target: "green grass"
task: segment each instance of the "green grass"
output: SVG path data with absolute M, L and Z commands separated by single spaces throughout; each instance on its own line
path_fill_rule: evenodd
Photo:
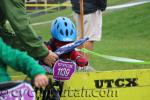
M 150 60 L 150 54 L 149 50 L 150 50 L 149 46 L 150 42 L 150 37 L 149 32 L 150 34 L 149 26 L 150 22 L 148 21 L 150 17 L 149 12 L 150 6 L 149 8 L 150 3 L 139 6 L 137 6 L 119 10 L 113 11 L 104 12 L 103 21 L 103 32 L 102 41 L 98 42 L 95 43 L 95 46 L 94 51 L 99 52 L 97 53 L 109 55 L 126 57 L 145 60 Z M 107 70 L 126 69 L 146 68 L 150 68 L 149 65 L 141 65 L 131 64 L 119 62 L 115 62 L 104 59 L 97 57 L 92 56 L 92 59 L 90 60 L 90 64 L 96 68 L 98 70 Z M 49 26 L 50 25 L 46 24 L 44 25 L 36 26 L 34 27 L 39 34 L 45 37 L 45 41 L 46 40 L 50 37 L 49 32 Z M 56 14 L 51 14 L 46 16 L 46 18 L 43 16 L 38 17 L 33 19 L 33 21 L 40 20 L 38 19 L 46 20 L 47 16 L 49 16 L 49 18 L 56 18 L 54 17 L 58 15 Z M 68 10 L 64 10 L 64 12 L 59 12 L 58 16 L 67 13 L 66 15 L 68 15 L 72 12 L 69 8 Z
M 150 7 L 150 3 L 145 4 L 140 6 L 131 7 L 129 8 L 116 11 L 107 13 L 106 11 L 103 17 L 103 34 L 102 41 L 95 43 L 95 47 L 94 51 L 101 53 L 99 54 L 104 54 L 109 55 L 126 57 L 145 60 L 150 60 L 150 46 L 149 48 L 150 41 L 150 37 L 149 32 L 150 34 L 150 29 L 149 24 L 150 26 L 150 21 L 148 21 L 150 17 L 149 11 Z M 96 68 L 100 70 L 108 70 L 125 69 L 129 69 L 146 68 L 150 68 L 150 65 L 142 65 L 123 63 L 119 62 L 115 62 L 103 59 L 97 57 L 93 57 L 94 60 L 91 60 L 91 64 L 94 66 L 98 66 Z
M 36 17 L 32 17 L 31 19 L 31 23 L 37 23 L 37 21 L 40 22 L 50 21 L 50 20 L 54 19 L 59 16 L 67 16 L 68 17 L 69 16 L 70 17 L 72 13 L 72 10 L 70 9 L 66 9 L 64 10 L 50 14 L 48 14 Z M 48 40 L 50 37 L 49 31 L 50 27 L 50 23 L 46 23 L 48 24 L 45 24 L 34 26 L 33 27 L 39 35 L 42 35 L 45 40 Z
M 57 11 L 54 13 L 52 13 L 48 14 L 35 17 L 32 17 L 31 19 L 31 23 L 39 22 L 48 21 L 54 19 L 59 16 L 63 16 L 70 15 L 72 12 L 71 8 L 68 9 Z
M 72 9 L 70 8 L 60 11 L 58 11 L 54 13 L 43 15 L 35 17 L 31 17 L 31 23 L 43 22 L 52 20 L 53 19 L 54 19 L 59 16 L 66 16 L 72 18 L 71 16 L 72 14 Z M 49 23 L 46 24 L 34 26 L 34 28 L 38 34 L 43 36 L 45 40 L 48 40 L 49 38 L 49 27 L 50 27 Z M 108 0 L 108 6 L 113 5 L 121 4 L 131 2 L 138 1 L 140 0 Z
M 102 39 L 100 42 L 96 42 L 95 45 L 94 51 L 103 54 L 115 56 L 126 57 L 144 60 L 150 61 L 150 45 L 149 47 L 150 41 L 150 34 L 149 36 L 150 30 L 150 26 L 149 28 L 150 22 L 149 20 L 150 16 L 149 11 L 150 7 L 150 3 L 148 3 L 143 5 L 112 11 L 108 11 L 104 12 L 103 17 L 103 32 Z M 108 60 L 94 56 L 92 56 L 90 60 L 90 64 L 93 66 L 98 70 L 110 70 L 131 69 L 150 68 L 150 65 L 143 65 L 131 64 L 120 62 L 116 62 Z M 32 17 L 31 19 L 31 23 L 46 21 L 56 18 L 58 16 L 70 16 L 72 13 L 71 9 L 67 9 L 60 12 L 44 15 L 37 17 Z M 49 24 L 42 24 L 44 25 L 40 25 L 34 26 L 35 31 L 40 35 L 47 41 L 50 37 L 49 28 Z M 135 1 L 133 0 L 123 0 L 122 2 L 117 0 L 109 0 L 111 5 L 115 4 L 116 2 L 120 4 L 120 3 L 130 1 Z M 11 69 L 7 69 L 11 75 L 18 75 L 21 73 L 17 73 Z
M 48 21 L 49 19 L 53 19 L 57 17 L 58 16 L 65 16 L 72 13 L 72 12 L 71 8 L 68 8 L 68 9 L 61 11 L 62 10 L 58 11 L 56 10 L 55 9 L 56 13 L 43 15 L 44 16 L 33 17 L 31 21 L 31 23 L 37 22 L 41 21 L 40 22 L 44 21 Z M 128 3 L 129 2 L 140 1 L 138 0 L 108 0 L 108 6 L 114 5 Z M 33 10 L 29 10 L 28 12 L 35 12 Z M 39 9 L 38 11 L 40 11 Z M 35 11 L 36 13 L 36 10 Z

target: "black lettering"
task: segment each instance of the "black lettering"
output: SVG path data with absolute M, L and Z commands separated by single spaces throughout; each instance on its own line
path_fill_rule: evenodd
M 66 97 L 66 94 L 68 90 L 64 89 L 61 95 L 61 97 Z
M 116 92 L 111 89 L 108 89 L 107 93 L 107 97 L 114 97 L 114 92 Z
M 98 88 L 102 88 L 103 86 L 103 80 L 94 80 L 95 84 L 95 87 Z
M 96 95 L 97 94 L 96 92 L 98 92 L 97 88 L 96 90 L 93 89 L 92 91 L 92 95 L 93 97 L 99 97 Z M 95 92 L 94 92 L 95 91 Z
M 107 83 L 107 88 L 112 88 L 112 83 L 115 81 L 112 79 L 110 80 L 105 80 L 105 83 Z
M 73 97 L 73 95 L 69 95 L 74 91 L 72 90 L 68 90 L 68 97 Z
M 115 93 L 115 97 L 118 97 L 118 91 L 116 89 Z
M 83 86 L 82 88 L 81 95 L 81 97 L 85 97 L 84 96 L 83 94 L 85 90 Z
M 108 89 L 106 93 L 107 93 L 107 97 L 111 97 L 109 96 L 110 94 L 110 90 Z
M 124 85 L 123 81 L 124 83 L 124 79 L 118 79 L 115 81 L 115 85 L 118 87 L 123 87 Z
M 138 84 L 135 82 L 139 79 L 137 78 L 128 78 L 124 80 L 128 81 L 128 84 L 126 84 L 126 88 L 127 87 L 137 86 Z
M 91 96 L 90 93 L 91 95 L 90 89 L 86 89 L 86 92 L 85 97 L 91 97 Z
M 100 90 L 99 93 L 100 98 L 101 97 L 105 97 L 106 93 L 106 91 L 104 90 Z
M 74 97 L 80 97 L 80 90 L 74 90 L 75 94 L 74 92 Z

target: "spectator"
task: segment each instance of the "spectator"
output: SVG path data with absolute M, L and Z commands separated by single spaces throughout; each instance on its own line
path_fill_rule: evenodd
M 29 21 L 29 17 L 27 15 L 25 11 L 26 11 L 24 5 L 24 0 L 1 0 L 0 7 L 0 37 L 2 37 L 5 42 L 15 48 L 22 50 L 27 51 L 28 54 L 36 59 L 42 59 L 46 64 L 50 65 L 56 61 L 57 57 L 57 55 L 52 52 L 53 51 L 48 50 L 44 44 L 38 37 L 34 30 L 32 28 Z M 11 26 L 15 33 L 15 34 L 10 33 L 6 27 L 6 20 L 8 20 Z
M 7 73 L 7 65 L 11 66 L 14 69 L 18 71 L 20 71 L 26 74 L 35 81 L 34 82 L 34 83 L 36 87 L 42 87 L 47 85 L 48 83 L 48 79 L 45 74 L 46 73 L 44 69 L 32 58 L 25 53 L 18 51 L 20 50 L 13 49 L 9 46 L 5 44 L 1 38 L 0 39 L 0 73 L 1 77 L 0 78 L 0 82 L 6 82 L 11 80 L 8 74 Z
M 84 16 L 84 22 L 83 20 L 84 26 L 84 30 L 83 37 L 84 37 L 88 37 L 90 38 L 89 41 L 87 41 L 84 45 L 85 48 L 89 50 L 93 50 L 93 46 L 95 41 L 99 41 L 101 40 L 102 30 L 102 11 L 105 10 L 106 6 L 106 4 L 107 0 L 83 0 L 83 6 L 84 12 L 83 10 Z M 80 37 L 79 32 L 81 35 L 81 29 L 80 12 L 80 0 L 71 0 L 72 8 L 74 12 L 74 17 L 76 24 L 78 33 L 78 39 L 82 37 Z

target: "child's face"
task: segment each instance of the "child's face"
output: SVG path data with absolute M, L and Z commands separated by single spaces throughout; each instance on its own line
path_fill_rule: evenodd
M 71 43 L 73 42 L 64 42 L 56 40 L 55 42 L 55 46 L 56 44 L 57 48 L 63 46 L 67 44 Z

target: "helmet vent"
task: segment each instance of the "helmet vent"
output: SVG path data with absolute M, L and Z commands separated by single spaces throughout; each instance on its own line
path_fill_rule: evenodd
M 66 30 L 66 36 L 68 36 L 68 30 Z
M 64 35 L 62 30 L 61 28 L 60 33 L 62 35 Z
M 57 19 L 54 24 L 54 26 L 57 22 Z
M 57 26 L 57 30 L 59 27 L 59 23 Z
M 73 30 L 71 30 L 70 35 L 74 34 L 73 33 Z
M 65 18 L 62 19 L 65 20 Z
M 64 23 L 67 28 L 67 22 Z

